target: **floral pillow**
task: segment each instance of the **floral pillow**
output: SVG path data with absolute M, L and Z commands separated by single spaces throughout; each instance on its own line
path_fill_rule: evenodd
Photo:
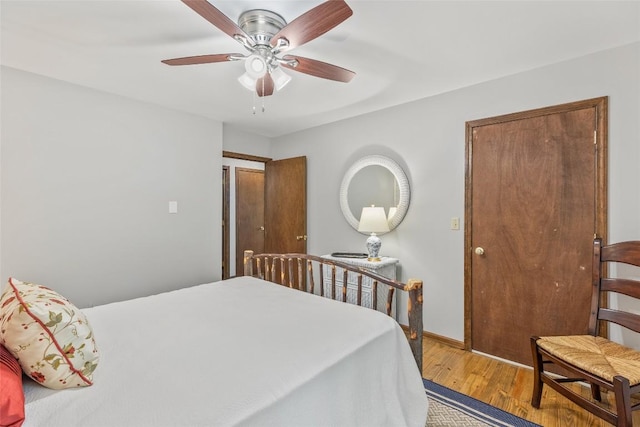
M 92 376 L 99 360 L 99 356 L 94 339 L 93 332 L 84 314 L 65 298 L 54 291 L 41 285 L 23 282 L 10 278 L 6 287 L 0 298 L 0 344 L 4 345 L 20 363 L 23 371 L 35 381 L 47 387 L 55 389 L 88 386 L 92 384 Z

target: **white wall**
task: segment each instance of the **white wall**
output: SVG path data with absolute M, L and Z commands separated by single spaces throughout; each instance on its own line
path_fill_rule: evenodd
M 349 227 L 340 210 L 338 195 L 342 176 L 354 160 L 369 154 L 387 155 L 398 162 L 409 176 L 412 193 L 411 204 L 404 222 L 394 231 L 382 237 L 382 254 L 399 258 L 402 266 L 401 278 L 417 277 L 424 280 L 424 330 L 462 341 L 464 337 L 463 311 L 464 297 L 464 230 L 450 231 L 450 217 L 464 218 L 465 121 L 608 95 L 609 97 L 609 242 L 640 238 L 640 44 L 637 43 L 511 76 L 275 139 L 272 148 L 272 157 L 279 158 L 306 155 L 308 162 L 308 253 L 328 253 L 339 250 L 363 251 L 365 238 Z
M 221 175 L 222 123 L 177 112 L 9 68 L 1 67 L 2 94 L 1 171 L 0 276 L 3 282 L 10 276 L 50 286 L 83 307 L 216 280 L 221 277 Z M 178 202 L 178 214 L 168 214 L 168 203 L 171 199 Z
M 226 151 L 269 158 L 270 157 L 271 141 L 269 138 L 249 132 L 243 130 L 233 126 L 225 124 L 223 127 L 223 149 Z
M 285 136 L 272 141 L 213 121 L 144 104 L 6 68 L 1 68 L 2 106 L 0 197 L 0 276 L 4 281 L 9 275 L 53 286 L 82 307 L 220 278 L 221 242 L 218 226 L 221 221 L 221 149 L 229 150 L 278 159 L 302 155 L 307 156 L 308 180 L 308 253 L 322 254 L 337 251 L 364 251 L 365 237 L 350 228 L 340 211 L 338 195 L 342 175 L 354 161 L 368 154 L 384 154 L 398 162 L 407 172 L 413 195 L 406 219 L 397 229 L 383 237 L 382 253 L 401 259 L 400 278 L 417 277 L 425 281 L 425 330 L 462 341 L 463 337 L 463 231 L 449 231 L 450 216 L 464 217 L 464 134 L 466 121 L 601 96 L 609 96 L 609 242 L 640 238 L 640 44 L 636 43 L 324 126 Z M 178 200 L 180 212 L 174 216 L 167 214 L 167 201 Z

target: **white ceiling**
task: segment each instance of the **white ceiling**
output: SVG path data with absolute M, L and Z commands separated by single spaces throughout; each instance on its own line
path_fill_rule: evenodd
M 178 0 L 0 0 L 1 37 L 0 64 L 108 92 L 208 117 L 269 137 L 273 137 L 395 105 L 640 40 L 640 1 L 508 1 L 346 0 L 354 12 L 352 17 L 321 37 L 290 51 L 291 54 L 317 59 L 355 71 L 357 76 L 348 84 L 330 81 L 291 71 L 293 79 L 282 91 L 264 99 L 266 112 L 261 113 L 262 101 L 235 80 L 244 70 L 242 61 L 174 67 L 161 64 L 162 59 L 213 53 L 245 53 L 243 47 Z M 261 8 L 276 11 L 289 22 L 323 1 L 209 0 L 233 21 L 244 9 Z M 251 113 L 255 103 L 258 112 Z

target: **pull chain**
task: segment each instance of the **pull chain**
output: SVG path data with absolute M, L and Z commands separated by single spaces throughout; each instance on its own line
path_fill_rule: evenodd
M 252 110 L 252 114 L 255 115 L 256 113 L 257 90 L 251 92 L 254 94 L 252 96 L 253 103 Z M 261 113 L 265 113 L 266 109 L 265 104 L 265 96 L 261 96 Z M 264 95 L 265 86 L 264 79 L 261 79 L 262 88 L 262 92 Z
M 257 94 L 255 90 L 253 91 L 252 92 L 252 112 L 254 116 L 256 113 L 256 100 Z
M 262 84 L 262 91 L 263 95 L 264 95 L 265 91 L 265 80 L 261 78 L 261 83 L 256 83 L 256 90 L 252 90 L 252 114 L 255 115 L 257 110 L 256 106 L 257 102 L 258 92 L 257 93 L 258 84 Z M 259 98 L 261 98 L 261 112 L 264 113 L 266 112 L 266 107 L 265 96 Z
M 264 76 L 261 80 L 262 84 L 262 92 L 263 96 L 261 97 L 262 105 L 262 113 L 266 112 L 265 111 L 265 100 L 264 102 L 265 95 L 264 97 L 265 89 L 265 80 Z

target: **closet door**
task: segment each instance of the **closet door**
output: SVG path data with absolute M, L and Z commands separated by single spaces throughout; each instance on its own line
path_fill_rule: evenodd
M 482 120 L 467 123 L 467 151 L 465 252 L 465 343 L 468 348 L 527 365 L 532 364 L 529 340 L 531 335 L 578 334 L 587 332 L 591 292 L 591 252 L 594 235 L 604 236 L 606 231 L 605 155 L 606 151 L 606 98 L 591 100 Z
M 265 217 L 264 213 L 265 197 L 264 192 L 265 174 L 263 170 L 243 168 L 235 168 L 236 208 L 236 276 L 243 273 L 244 250 L 251 249 L 256 253 L 260 253 L 264 252 L 265 244 Z

